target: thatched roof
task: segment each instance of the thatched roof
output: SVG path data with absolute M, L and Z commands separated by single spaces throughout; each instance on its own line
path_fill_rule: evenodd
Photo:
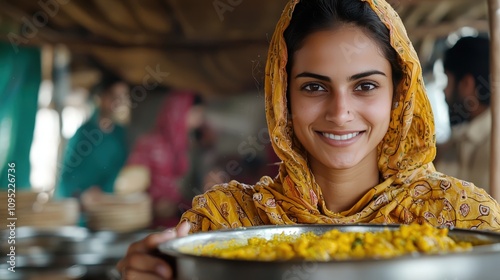
M 10 41 L 16 38 L 19 44 L 65 44 L 74 55 L 75 76 L 80 71 L 88 71 L 90 59 L 98 62 L 134 84 L 141 84 L 150 67 L 170 74 L 162 81 L 164 85 L 176 88 L 190 88 L 206 94 L 233 94 L 257 89 L 261 86 L 269 38 L 287 0 L 110 0 L 44 0 L 40 1 L 22 0 L 2 0 L 0 6 L 0 39 Z M 463 26 L 469 26 L 484 31 L 488 31 L 487 4 L 485 0 L 474 1 L 466 0 L 390 0 L 405 22 L 412 41 L 424 62 L 429 58 L 436 39 L 445 36 Z M 23 25 L 32 26 L 37 30 L 33 33 L 23 32 Z M 40 3 L 53 3 L 44 6 Z M 17 38 L 11 32 L 17 32 Z

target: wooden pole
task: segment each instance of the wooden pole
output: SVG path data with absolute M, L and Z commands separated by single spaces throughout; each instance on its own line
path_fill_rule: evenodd
M 500 0 L 488 0 L 490 29 L 491 49 L 491 71 L 490 80 L 492 121 L 491 148 L 490 173 L 490 179 L 491 195 L 498 201 L 500 201 Z

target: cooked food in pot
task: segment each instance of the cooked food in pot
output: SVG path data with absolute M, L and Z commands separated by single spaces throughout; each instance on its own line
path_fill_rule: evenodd
M 379 232 L 343 232 L 336 229 L 328 231 L 319 236 L 311 232 L 304 233 L 298 236 L 281 234 L 273 236 L 270 240 L 258 237 L 249 238 L 245 245 L 237 240 L 233 240 L 223 243 L 213 243 L 201 246 L 197 251 L 200 255 L 230 259 L 257 260 L 263 261 L 292 260 L 322 261 L 373 258 L 390 258 L 410 254 L 420 253 L 427 254 L 436 254 L 470 250 L 473 244 L 468 242 L 456 241 L 449 237 L 447 228 L 436 228 L 427 224 L 414 224 L 410 225 L 403 225 L 395 230 L 386 229 Z

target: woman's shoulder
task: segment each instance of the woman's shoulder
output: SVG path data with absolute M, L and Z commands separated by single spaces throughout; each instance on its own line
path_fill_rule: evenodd
M 211 202 L 223 203 L 227 202 L 231 203 L 238 202 L 253 201 L 253 196 L 264 181 L 267 184 L 273 180 L 268 177 L 264 175 L 255 185 L 251 185 L 240 182 L 233 180 L 227 183 L 219 184 L 213 186 L 209 190 L 202 194 L 197 196 L 193 200 L 193 207 L 201 205 Z
M 407 179 L 403 185 L 407 185 L 411 195 L 415 197 L 419 196 L 428 197 L 450 197 L 467 194 L 469 196 L 489 196 L 485 190 L 476 186 L 473 182 L 469 182 L 455 177 L 450 176 L 434 170 L 424 170 L 426 171 L 413 177 L 411 180 Z
M 226 228 L 233 228 L 243 226 L 250 226 L 263 224 L 254 201 L 254 194 L 256 194 L 262 182 L 269 182 L 272 179 L 264 177 L 254 185 L 245 184 L 237 181 L 216 185 L 206 192 L 193 198 L 192 208 L 183 215 L 183 219 L 189 220 L 193 225 L 195 231 L 203 231 Z
M 437 225 L 448 225 L 461 228 L 475 229 L 500 230 L 500 207 L 497 201 L 492 197 L 483 189 L 476 186 L 471 182 L 463 180 L 434 171 L 429 173 L 425 176 L 415 180 L 411 185 L 407 193 L 412 197 L 410 205 L 406 205 L 412 209 L 415 214 L 420 215 L 427 221 Z
M 483 189 L 477 186 L 472 182 L 471 182 L 454 177 L 436 171 L 431 173 L 431 177 L 437 178 L 439 184 L 437 185 L 442 192 L 446 196 L 454 196 L 458 195 L 462 200 L 466 197 L 488 198 L 493 200 L 493 198 Z

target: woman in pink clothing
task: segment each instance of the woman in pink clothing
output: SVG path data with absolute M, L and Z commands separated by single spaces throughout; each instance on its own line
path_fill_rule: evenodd
M 158 114 L 156 123 L 152 131 L 138 139 L 127 161 L 127 167 L 122 171 L 122 175 L 116 187 L 123 190 L 128 188 L 139 189 L 146 189 L 152 199 L 153 207 L 153 227 L 171 227 L 178 223 L 182 209 L 179 207 L 190 203 L 181 194 L 181 180 L 188 170 L 189 160 L 188 150 L 189 146 L 189 128 L 195 126 L 201 121 L 199 114 L 194 116 L 192 108 L 197 99 L 195 95 L 189 92 L 175 92 L 169 94 L 165 99 L 161 109 Z

